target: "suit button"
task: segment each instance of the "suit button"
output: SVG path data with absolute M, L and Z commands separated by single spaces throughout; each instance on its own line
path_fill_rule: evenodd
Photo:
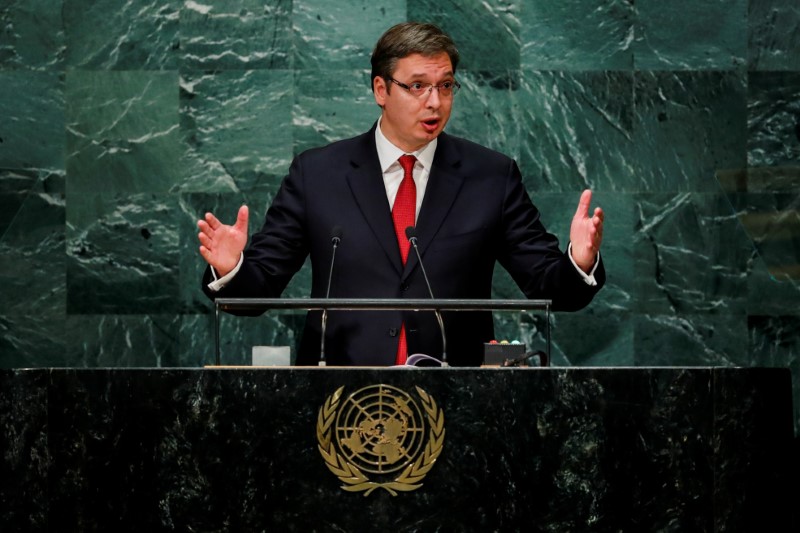
M 397 336 L 398 332 L 397 328 L 390 328 L 388 334 L 393 337 Z
M 401 285 L 400 289 L 404 292 L 408 290 L 409 289 L 409 285 L 405 283 Z

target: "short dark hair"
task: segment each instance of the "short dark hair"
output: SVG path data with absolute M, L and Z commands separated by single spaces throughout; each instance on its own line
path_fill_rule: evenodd
M 371 59 L 371 70 L 370 84 L 374 87 L 373 82 L 375 77 L 379 76 L 389 81 L 396 67 L 398 60 L 416 53 L 425 56 L 432 56 L 443 52 L 448 54 L 455 74 L 459 59 L 459 53 L 451 37 L 433 23 L 405 22 L 396 25 L 390 28 L 380 37 L 373 51 Z

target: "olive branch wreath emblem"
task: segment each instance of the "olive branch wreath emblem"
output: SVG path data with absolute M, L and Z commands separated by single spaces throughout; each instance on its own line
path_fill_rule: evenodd
M 400 472 L 393 480 L 386 482 L 371 481 L 357 466 L 347 461 L 338 453 L 332 438 L 332 428 L 344 388 L 343 385 L 326 399 L 318 414 L 317 430 L 318 448 L 328 469 L 343 482 L 342 489 L 351 492 L 364 492 L 365 497 L 379 488 L 385 489 L 393 496 L 397 496 L 398 491 L 405 492 L 416 490 L 422 486 L 422 481 L 431 469 L 442 451 L 445 435 L 443 411 L 438 408 L 434 399 L 417 385 L 416 390 L 420 397 L 429 423 L 428 442 L 420 456 Z

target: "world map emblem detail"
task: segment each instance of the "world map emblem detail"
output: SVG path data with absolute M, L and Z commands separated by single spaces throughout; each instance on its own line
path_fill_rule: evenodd
M 317 426 L 318 448 L 329 470 L 343 482 L 342 489 L 352 492 L 363 492 L 365 497 L 380 487 L 393 495 L 418 489 L 443 449 L 445 433 L 443 412 L 437 406 L 436 401 L 420 387 L 416 387 L 417 398 L 403 390 L 389 385 L 381 384 L 361 388 L 343 399 L 344 385 L 328 397 L 319 411 Z

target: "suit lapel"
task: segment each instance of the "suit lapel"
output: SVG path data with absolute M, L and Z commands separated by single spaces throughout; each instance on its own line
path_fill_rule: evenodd
M 375 126 L 369 132 L 362 136 L 358 145 L 351 158 L 352 169 L 347 176 L 347 181 L 353 195 L 364 217 L 394 268 L 400 273 L 402 265 L 390 210 L 388 204 L 375 142 Z
M 420 255 L 424 256 L 427 249 L 435 237 L 452 206 L 464 182 L 463 176 L 458 173 L 461 158 L 460 154 L 449 138 L 448 134 L 442 133 L 439 139 L 423 201 L 416 226 Z M 405 280 L 417 266 L 418 262 L 415 251 L 411 250 L 401 279 Z
M 411 274 L 419 262 L 415 252 L 411 250 L 405 267 L 402 266 L 392 219 L 388 204 L 375 142 L 374 127 L 362 136 L 351 158 L 351 169 L 347 176 L 347 181 L 353 195 L 363 215 L 390 262 L 404 280 Z M 463 177 L 458 172 L 461 156 L 447 134 L 441 133 L 439 139 L 426 190 L 416 227 L 420 254 L 424 255 L 450 210 L 463 184 Z

